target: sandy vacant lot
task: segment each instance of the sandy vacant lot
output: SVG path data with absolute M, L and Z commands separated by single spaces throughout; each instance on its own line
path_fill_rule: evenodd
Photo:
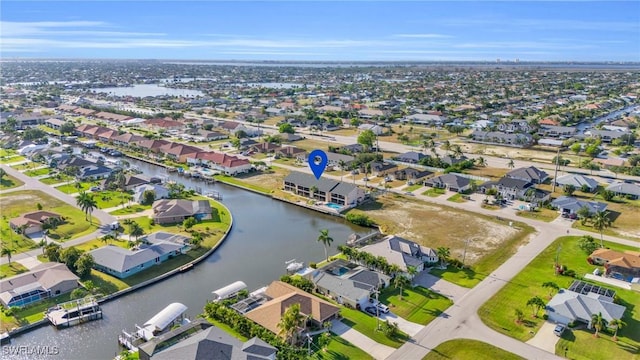
M 391 194 L 378 197 L 378 202 L 368 205 L 363 209 L 365 213 L 381 225 L 383 232 L 387 234 L 395 234 L 417 242 L 432 248 L 436 248 L 442 246 L 450 248 L 452 258 L 462 259 L 466 240 L 469 240 L 466 256 L 466 263 L 473 264 L 475 261 L 501 247 L 502 244 L 519 235 L 520 231 L 514 227 L 510 227 L 507 222 L 465 212 L 454 209 L 421 202 Z

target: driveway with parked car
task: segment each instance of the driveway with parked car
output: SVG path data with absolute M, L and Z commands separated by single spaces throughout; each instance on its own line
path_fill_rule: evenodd
M 556 334 L 556 327 L 558 324 L 548 321 L 546 321 L 541 327 L 533 338 L 526 342 L 526 343 L 551 353 L 555 353 L 556 344 L 560 338 L 560 336 Z M 563 331 L 571 331 L 567 329 Z

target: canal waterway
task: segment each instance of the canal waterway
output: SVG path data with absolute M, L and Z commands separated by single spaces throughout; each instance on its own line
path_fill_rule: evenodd
M 100 93 L 105 93 L 116 96 L 133 96 L 131 97 L 164 96 L 191 97 L 203 96 L 205 94 L 198 90 L 182 89 L 178 89 L 161 86 L 154 84 L 137 84 L 127 87 L 116 87 L 94 88 L 89 90 Z
M 321 261 L 324 257 L 324 248 L 317 240 L 319 229 L 327 229 L 334 240 L 329 253 L 337 253 L 336 246 L 345 243 L 348 236 L 354 232 L 363 235 L 371 230 L 352 225 L 340 218 L 325 215 L 244 190 L 218 183 L 209 185 L 202 182 L 181 177 L 173 173 L 168 175 L 163 168 L 133 159 L 127 159 L 132 165 L 142 170 L 145 175 L 165 177 L 184 183 L 186 188 L 202 188 L 202 192 L 219 191 L 223 197 L 222 201 L 230 210 L 234 218 L 234 226 L 228 237 L 212 255 L 188 272 L 180 274 L 102 305 L 104 319 L 70 328 L 58 330 L 51 326 L 45 326 L 12 338 L 12 346 L 40 346 L 57 347 L 61 353 L 56 358 L 68 360 L 73 359 L 112 359 L 120 350 L 116 340 L 122 329 L 133 329 L 136 323 L 141 325 L 171 302 L 181 302 L 188 307 L 187 316 L 194 317 L 201 312 L 212 291 L 238 280 L 245 281 L 250 291 L 269 284 L 285 273 L 285 262 L 292 259 L 307 263 Z M 25 356 L 16 358 L 38 359 L 39 356 Z

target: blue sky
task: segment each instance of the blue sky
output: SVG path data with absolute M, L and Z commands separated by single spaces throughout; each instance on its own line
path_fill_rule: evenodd
M 561 2 L 489 1 L 423 1 L 401 2 L 367 1 L 346 2 L 322 1 L 263 1 L 257 2 L 187 1 L 105 1 L 39 2 L 2 0 L 0 16 L 0 49 L 2 58 L 95 58 L 243 60 L 376 61 L 486 60 L 557 61 L 640 61 L 640 1 L 607 2 L 579 1 Z

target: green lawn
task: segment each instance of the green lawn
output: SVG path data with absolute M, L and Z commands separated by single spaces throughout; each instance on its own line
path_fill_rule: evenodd
M 234 177 L 223 175 L 215 175 L 214 178 L 218 181 L 229 184 L 241 186 L 261 193 L 267 194 L 271 194 L 272 191 L 269 189 L 242 181 Z
M 556 355 L 565 356 L 565 348 L 567 358 L 579 360 L 603 360 L 616 359 L 616 355 L 624 357 L 617 357 L 617 359 L 636 359 L 640 358 L 638 352 L 640 351 L 637 345 L 635 347 L 621 341 L 614 342 L 609 334 L 601 334 L 596 340 L 591 332 L 583 330 L 565 331 L 561 339 L 556 344 Z
M 501 349 L 489 344 L 480 341 L 467 339 L 457 339 L 444 342 L 440 344 L 426 355 L 422 360 L 443 360 L 447 359 L 464 360 L 517 360 L 522 358 L 514 354 Z
M 342 307 L 340 312 L 343 317 L 342 322 L 360 332 L 364 335 L 377 342 L 394 348 L 398 348 L 408 340 L 408 335 L 400 331 L 398 337 L 394 339 L 389 338 L 381 331 L 376 330 L 377 322 L 376 318 L 368 314 L 358 310 Z M 380 320 L 380 325 L 382 325 L 383 320 Z
M 449 201 L 459 203 L 463 203 L 467 201 L 462 197 L 463 195 L 459 193 L 457 193 L 447 199 Z
M 3 240 L 12 237 L 14 241 L 16 236 L 9 233 L 8 221 L 24 213 L 38 211 L 38 204 L 42 205 L 42 210 L 49 211 L 59 214 L 65 218 L 65 223 L 49 231 L 49 237 L 56 240 L 61 241 L 76 238 L 90 233 L 96 230 L 100 224 L 97 219 L 93 219 L 93 225 L 85 220 L 85 214 L 79 209 L 69 205 L 40 191 L 28 190 L 22 190 L 9 193 L 0 198 L 0 206 L 3 216 L 0 220 L 0 230 Z M 34 248 L 34 244 L 28 248 Z
M 41 166 L 42 165 L 37 163 L 31 162 L 27 162 L 25 163 L 24 163 L 16 165 L 12 165 L 11 168 L 21 171 L 24 170 L 30 170 L 37 167 Z
M 0 149 L 0 158 L 2 158 L 17 155 L 17 151 L 12 149 Z
M 75 183 L 77 182 L 74 182 L 70 183 L 65 183 L 64 185 L 56 186 L 55 188 L 60 191 L 66 194 L 71 194 L 78 193 L 82 191 L 86 191 L 90 189 L 93 185 L 92 183 L 87 182 L 83 182 Z
M 73 178 L 63 174 L 56 174 L 56 175 L 40 179 L 38 180 L 41 182 L 47 185 L 59 184 L 62 183 L 70 182 L 74 179 Z
M 419 324 L 426 325 L 445 310 L 452 305 L 452 301 L 441 295 L 422 287 L 417 287 L 409 289 L 403 289 L 403 295 L 401 300 L 399 296 L 399 289 L 388 287 L 379 293 L 379 300 L 389 306 L 392 312 L 406 320 Z
M 0 278 L 10 277 L 18 274 L 23 273 L 28 271 L 28 269 L 19 263 L 18 263 L 14 261 L 10 264 L 4 264 L 0 265 Z
M 13 188 L 24 185 L 24 182 L 8 174 L 4 176 L 0 182 L 0 190 L 10 189 Z
M 25 171 L 24 174 L 30 177 L 34 177 L 46 175 L 50 174 L 51 170 L 51 169 L 47 167 L 43 167 L 38 169 Z
M 559 238 L 546 249 L 502 289 L 481 307 L 479 314 L 485 324 L 497 331 L 522 341 L 530 339 L 540 327 L 543 322 L 541 310 L 539 319 L 532 316 L 532 309 L 526 306 L 527 300 L 535 296 L 539 296 L 545 300 L 549 300 L 549 290 L 541 287 L 542 283 L 550 281 L 556 283 L 562 287 L 568 287 L 574 279 L 566 276 L 555 276 L 553 267 L 556 253 L 558 253 L 560 263 L 575 271 L 578 276 L 582 276 L 586 273 L 591 273 L 595 267 L 588 264 L 586 260 L 587 254 L 578 248 L 578 237 L 568 236 Z M 616 344 L 610 344 L 609 335 L 605 334 L 599 339 L 593 339 L 592 333 L 586 330 L 574 330 L 575 337 L 567 340 L 572 344 L 568 346 L 584 353 L 584 358 L 595 359 L 603 358 L 620 359 L 637 359 L 640 348 L 640 312 L 635 305 L 640 304 L 640 293 L 599 284 L 612 289 L 616 291 L 621 303 L 628 308 L 622 320 L 628 324 L 618 334 L 620 341 Z M 525 313 L 525 320 L 522 325 L 516 325 L 514 311 L 517 307 Z M 605 242 L 605 246 L 617 250 L 638 250 L 609 242 Z
M 425 195 L 431 197 L 437 197 L 445 194 L 445 189 L 437 188 L 430 188 L 430 189 L 422 193 L 422 195 Z
M 26 158 L 22 156 L 18 155 L 14 155 L 12 156 L 8 156 L 0 157 L 0 164 L 8 164 L 22 161 L 26 160 Z
M 312 349 L 314 352 L 312 359 L 332 360 L 347 360 L 351 359 L 364 360 L 373 359 L 370 355 L 346 340 L 337 335 L 331 334 L 330 341 L 326 349 L 326 351 L 318 350 L 317 339 L 319 335 L 314 338 Z
M 423 185 L 421 184 L 413 184 L 415 185 L 410 185 L 405 188 L 404 187 L 404 191 L 408 192 L 412 192 L 418 189 L 423 187 Z
M 94 239 L 75 246 L 74 247 L 82 251 L 89 251 L 108 245 L 112 245 L 127 249 L 129 248 L 129 241 L 125 240 L 109 240 L 106 242 L 102 241 L 99 237 L 99 239 Z
M 111 215 L 122 215 L 133 214 L 145 211 L 146 210 L 151 209 L 151 205 L 145 205 L 133 204 L 117 210 L 115 210 L 110 212 Z
M 516 215 L 521 217 L 538 220 L 546 222 L 550 222 L 556 219 L 559 215 L 557 211 L 544 208 L 540 208 L 533 211 L 516 211 Z
M 117 191 L 100 191 L 92 194 L 97 203 L 99 209 L 104 209 L 116 207 L 122 204 L 127 204 L 132 197 L 130 194 Z

